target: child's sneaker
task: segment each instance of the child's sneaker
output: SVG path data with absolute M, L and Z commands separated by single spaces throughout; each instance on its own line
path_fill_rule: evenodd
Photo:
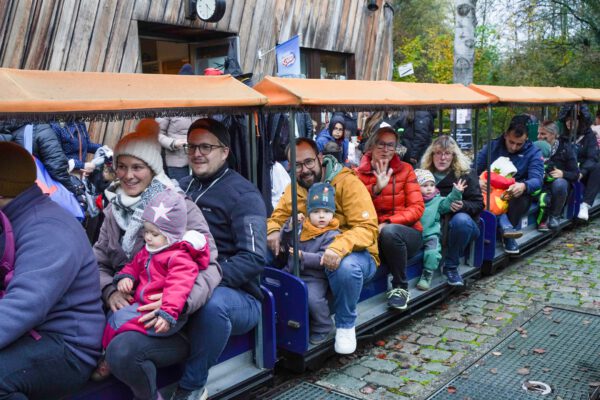
M 311 333 L 309 338 L 309 342 L 314 345 L 318 345 L 323 343 L 328 339 L 329 333 Z
M 426 270 L 424 269 L 420 278 L 417 284 L 417 288 L 420 290 L 426 291 L 430 289 L 430 286 L 433 275 L 433 271 Z
M 110 368 L 107 362 L 103 356 L 99 361 L 96 368 L 92 374 L 91 376 L 91 380 L 98 382 L 102 381 L 109 377 L 111 375 Z
M 387 296 L 388 300 L 387 301 L 389 307 L 394 308 L 399 310 L 403 310 L 407 308 L 407 305 L 410 298 L 410 294 L 407 290 L 400 288 L 393 288 L 392 290 L 388 291 Z

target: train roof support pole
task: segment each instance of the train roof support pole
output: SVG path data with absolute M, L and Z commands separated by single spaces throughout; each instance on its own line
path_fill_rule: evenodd
M 479 143 L 478 139 L 479 129 L 479 108 L 476 108 L 475 111 L 474 124 L 473 145 L 473 153 L 475 159 L 477 154 Z
M 487 200 L 486 204 L 486 208 L 489 212 L 490 208 L 490 202 L 491 174 L 491 150 L 492 132 L 493 128 L 492 123 L 492 109 L 490 105 L 488 105 L 487 108 L 488 123 L 487 142 L 487 175 L 486 200 Z
M 299 241 L 298 234 L 298 224 L 297 217 L 298 213 L 297 194 L 297 182 L 295 170 L 296 166 L 296 135 L 295 112 L 291 111 L 289 114 L 289 128 L 290 162 L 292 197 L 292 212 L 291 214 L 292 222 L 293 254 L 293 272 L 295 276 L 299 276 L 299 265 L 298 242 Z

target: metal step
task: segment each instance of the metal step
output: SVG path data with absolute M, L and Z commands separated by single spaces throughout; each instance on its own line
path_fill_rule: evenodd
M 564 399 L 577 399 L 586 400 L 597 397 L 600 380 L 600 315 L 546 306 L 521 326 L 508 335 L 502 342 L 485 354 L 474 363 L 435 392 L 429 399 L 493 399 L 497 400 Z
M 302 382 L 273 397 L 268 397 L 267 400 L 307 400 L 311 399 L 326 400 L 348 400 L 359 399 L 356 397 L 350 396 L 325 387 L 306 382 Z

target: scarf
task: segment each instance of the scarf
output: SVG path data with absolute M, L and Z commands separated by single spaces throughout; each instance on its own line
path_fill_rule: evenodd
M 118 225 L 124 232 L 121 241 L 121 247 L 130 260 L 133 255 L 133 251 L 138 232 L 143 225 L 142 216 L 144 209 L 153 197 L 168 187 L 155 176 L 149 185 L 139 196 L 133 197 L 126 195 L 120 186 L 120 182 L 116 181 L 105 191 L 107 198 L 112 205 L 112 212 Z
M 559 141 L 557 138 L 554 143 L 551 146 L 551 150 L 549 158 L 553 157 L 557 151 L 559 146 Z
M 303 222 L 301 229 L 301 233 L 299 239 L 301 241 L 305 241 L 310 240 L 327 232 L 327 231 L 339 229 L 339 223 L 338 219 L 334 217 L 326 227 L 320 228 L 313 225 L 308 218 Z
M 423 197 L 424 202 L 428 202 L 429 201 L 435 197 L 440 194 L 440 193 L 439 189 L 436 188 L 434 192 L 431 194 Z

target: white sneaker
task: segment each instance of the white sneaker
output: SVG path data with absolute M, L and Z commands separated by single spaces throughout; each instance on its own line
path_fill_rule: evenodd
M 356 350 L 357 342 L 356 343 L 355 327 L 350 328 L 337 328 L 335 338 L 335 344 L 334 348 L 336 353 L 341 354 L 352 354 Z
M 586 221 L 589 219 L 588 211 L 590 207 L 587 203 L 581 203 L 579 212 L 577 216 L 577 219 L 581 220 Z

